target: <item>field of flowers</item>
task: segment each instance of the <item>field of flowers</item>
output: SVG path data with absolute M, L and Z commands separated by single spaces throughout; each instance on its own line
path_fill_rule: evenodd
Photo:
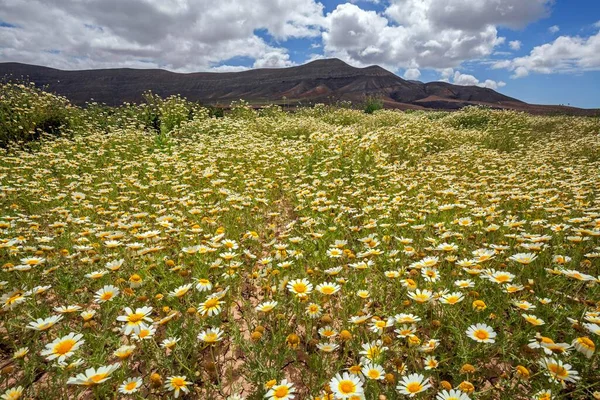
M 240 105 L 222 119 L 201 112 L 168 133 L 150 133 L 133 126 L 96 129 L 68 138 L 42 139 L 33 147 L 0 149 L 0 394 L 2 399 L 106 399 L 111 398 L 266 399 L 600 399 L 600 364 L 596 346 L 600 339 L 600 127 L 599 119 L 530 116 L 519 113 L 471 109 L 455 113 L 408 113 L 381 110 L 370 115 L 354 110 L 321 106 L 287 114 L 273 106 L 259 112 Z

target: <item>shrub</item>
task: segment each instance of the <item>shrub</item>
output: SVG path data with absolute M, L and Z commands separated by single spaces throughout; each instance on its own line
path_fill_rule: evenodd
M 72 119 L 76 117 L 77 109 L 66 98 L 52 94 L 36 87 L 33 83 L 29 84 L 7 82 L 0 84 L 0 146 L 5 147 L 11 142 L 25 142 L 39 138 L 43 134 L 58 136 L 71 133 L 70 128 L 72 124 Z
M 384 108 L 384 104 L 382 99 L 370 96 L 368 97 L 367 97 L 363 105 L 363 109 L 365 113 L 370 114 L 374 113 L 375 111 L 380 110 Z

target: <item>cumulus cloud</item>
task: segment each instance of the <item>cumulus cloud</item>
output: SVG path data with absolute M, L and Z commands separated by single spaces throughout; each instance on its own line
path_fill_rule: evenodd
M 284 41 L 290 38 L 319 37 L 324 23 L 323 6 L 314 0 L 243 0 L 214 2 L 207 0 L 89 0 L 85 1 L 71 0 L 3 0 L 0 4 L 0 14 L 5 22 L 17 27 L 0 27 L 0 61 L 17 61 L 41 64 L 67 69 L 129 66 L 134 67 L 161 67 L 179 71 L 206 70 L 234 57 L 245 57 L 254 59 L 257 66 L 282 66 L 291 65 L 286 49 L 268 44 L 255 32 L 262 29 L 277 40 Z
M 511 49 L 511 50 L 519 51 L 522 45 L 522 42 L 518 40 L 514 40 L 516 41 L 511 41 L 509 42 L 509 46 Z
M 561 36 L 552 42 L 539 46 L 533 48 L 529 55 L 508 60 L 499 61 L 493 64 L 493 68 L 500 69 L 506 69 L 513 72 L 512 78 L 518 78 L 526 76 L 532 73 L 550 74 L 555 73 L 566 73 L 597 70 L 600 70 L 600 32 L 589 37 L 585 38 L 577 36 Z
M 483 87 L 495 90 L 502 87 L 506 86 L 506 83 L 502 81 L 496 81 L 489 79 L 481 81 L 474 76 L 468 74 L 464 74 L 458 71 L 454 71 L 453 69 L 445 69 L 441 71 L 441 81 L 450 82 L 457 85 L 466 86 L 476 86 Z
M 355 5 L 349 3 L 338 5 L 336 9 L 327 15 L 323 40 L 325 54 L 345 59 L 357 65 L 379 64 L 393 70 L 404 68 L 455 68 L 465 61 L 485 58 L 492 54 L 495 47 L 503 43 L 505 39 L 498 36 L 498 27 L 521 28 L 528 23 L 546 16 L 552 0 L 532 0 L 528 1 L 516 0 L 390 0 L 389 4 L 382 14 L 362 9 Z
M 560 27 L 558 25 L 554 25 L 552 26 L 548 29 L 550 33 L 556 33 L 560 31 Z
M 408 80 L 417 80 L 420 78 L 421 74 L 420 70 L 415 68 L 409 68 L 411 69 L 407 69 L 404 74 L 404 78 Z

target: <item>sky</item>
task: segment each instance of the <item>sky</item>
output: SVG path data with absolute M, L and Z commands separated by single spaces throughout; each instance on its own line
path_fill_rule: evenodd
M 142 68 L 160 68 L 178 72 L 209 71 L 237 71 L 252 68 L 272 68 L 299 65 L 316 59 L 336 57 L 356 67 L 378 64 L 404 78 L 425 81 L 445 81 L 456 84 L 485 86 L 528 102 L 539 104 L 568 104 L 579 107 L 600 108 L 600 0 L 332 0 L 62 0 L 0 0 L 0 62 L 16 61 L 68 70 L 123 67 Z

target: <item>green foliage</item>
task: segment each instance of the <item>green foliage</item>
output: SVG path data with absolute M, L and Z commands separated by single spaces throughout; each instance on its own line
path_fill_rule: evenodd
M 252 108 L 248 102 L 243 100 L 233 101 L 231 104 L 231 114 L 230 114 L 232 118 L 237 119 L 247 120 L 256 118 L 257 112 Z
M 11 142 L 25 142 L 36 139 L 45 134 L 56 136 L 63 134 L 69 134 L 73 119 L 76 118 L 76 109 L 72 107 L 67 99 L 44 91 L 31 84 L 15 83 L 1 83 L 0 88 L 0 146 L 4 147 Z
M 365 99 L 365 101 L 363 105 L 363 111 L 367 114 L 373 114 L 375 111 L 380 110 L 384 108 L 384 104 L 382 99 L 376 97 L 370 96 Z

